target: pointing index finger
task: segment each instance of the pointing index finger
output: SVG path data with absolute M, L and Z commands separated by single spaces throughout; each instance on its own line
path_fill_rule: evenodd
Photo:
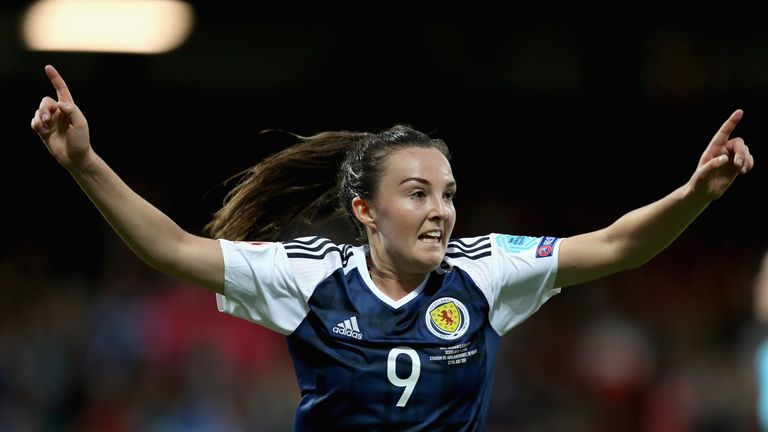
M 744 112 L 740 109 L 736 109 L 731 115 L 722 125 L 713 139 L 713 141 L 720 139 L 724 142 L 728 140 L 731 134 L 741 119 Z
M 45 71 L 48 77 L 56 90 L 58 101 L 63 102 L 69 102 L 74 103 L 73 99 L 70 93 L 66 84 L 63 79 L 53 66 L 46 64 Z

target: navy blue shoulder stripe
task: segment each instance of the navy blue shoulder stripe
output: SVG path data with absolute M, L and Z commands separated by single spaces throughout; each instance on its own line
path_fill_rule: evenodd
M 468 243 L 459 239 L 451 239 L 448 244 L 449 247 L 454 246 L 458 247 L 459 245 L 464 247 L 465 248 L 471 248 L 480 243 L 484 241 L 489 241 L 491 237 L 487 236 L 484 236 L 479 238 L 475 241 L 471 243 Z
M 454 249 L 466 253 L 472 253 L 487 249 L 490 249 L 491 245 L 489 239 L 485 237 L 469 245 L 465 243 L 458 241 L 453 241 L 449 242 L 448 247 L 449 250 Z M 477 245 L 484 240 L 488 241 Z
M 458 252 L 446 253 L 445 256 L 451 258 L 467 258 L 473 260 L 475 260 L 489 256 L 492 254 L 491 250 L 486 250 L 488 251 L 475 255 L 470 255 L 462 252 Z
M 463 252 L 468 254 L 490 249 L 491 246 L 490 243 L 487 243 L 472 249 L 467 249 L 460 247 L 457 245 L 450 245 L 448 246 L 448 250 L 453 250 Z
M 299 250 L 307 252 L 316 252 L 320 250 L 324 247 L 333 243 L 327 239 L 320 242 L 313 247 L 305 246 L 301 244 L 297 244 L 287 243 L 284 244 L 284 248 L 287 250 Z
M 288 252 L 287 255 L 288 258 L 300 258 L 317 260 L 321 260 L 327 255 L 331 253 L 338 253 L 342 261 L 342 266 L 346 266 L 349 260 L 353 256 L 353 252 L 350 245 L 342 245 L 341 249 L 335 246 L 327 248 L 320 254 L 313 254 L 301 252 Z

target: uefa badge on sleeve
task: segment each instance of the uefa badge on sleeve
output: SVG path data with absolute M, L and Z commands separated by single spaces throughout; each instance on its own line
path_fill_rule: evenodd
M 536 258 L 541 258 L 548 257 L 552 256 L 555 244 L 559 238 L 555 237 L 542 237 L 536 250 Z

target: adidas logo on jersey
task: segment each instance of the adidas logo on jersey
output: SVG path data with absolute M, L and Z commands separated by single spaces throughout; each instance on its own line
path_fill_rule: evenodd
M 359 328 L 356 317 L 354 316 L 339 323 L 331 330 L 335 333 L 343 335 L 360 340 L 362 339 L 362 335 Z

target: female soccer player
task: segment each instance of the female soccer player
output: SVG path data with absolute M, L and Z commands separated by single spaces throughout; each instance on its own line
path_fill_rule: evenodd
M 257 323 L 287 336 L 302 397 L 294 423 L 294 430 L 484 430 L 499 338 L 529 316 L 562 287 L 585 282 L 644 264 L 671 243 L 710 203 L 724 193 L 739 174 L 750 172 L 755 162 L 743 140 L 730 135 L 742 117 L 741 109 L 732 113 L 707 145 L 689 181 L 664 197 L 628 213 L 603 229 L 566 238 L 488 233 L 470 238 L 451 239 L 456 217 L 453 199 L 457 189 L 445 143 L 401 124 L 379 133 L 335 131 L 300 138 L 298 143 L 260 162 L 244 175 L 207 227 L 211 239 L 190 234 L 130 189 L 91 148 L 87 122 L 59 73 L 50 66 L 44 67 L 58 98 L 44 97 L 30 124 L 58 162 L 66 168 L 122 239 L 152 268 L 215 291 L 219 310 Z M 362 245 L 336 244 L 327 238 L 313 237 L 279 240 L 284 228 L 301 217 L 310 216 L 335 196 L 357 232 Z

